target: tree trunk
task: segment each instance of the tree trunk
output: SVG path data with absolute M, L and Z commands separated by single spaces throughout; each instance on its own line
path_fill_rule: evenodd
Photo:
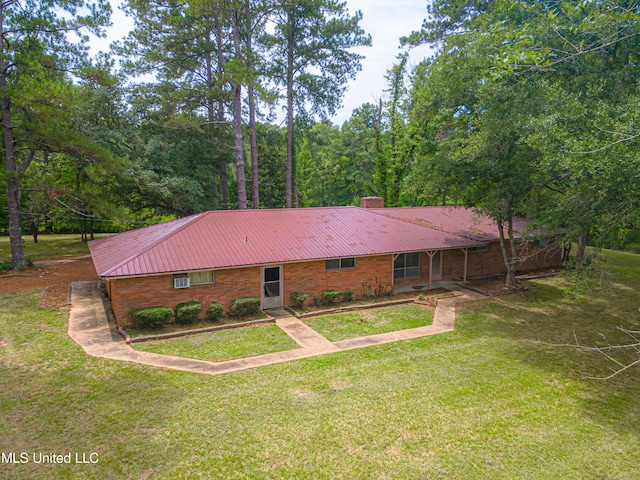
M 259 173 L 258 164 L 257 141 L 255 111 L 255 105 L 254 86 L 250 83 L 248 87 L 249 107 L 249 118 L 250 140 L 251 169 L 252 175 L 252 208 L 259 208 Z
M 247 28 L 247 68 L 251 76 L 248 82 L 247 90 L 248 92 L 249 114 L 250 146 L 252 181 L 251 189 L 252 207 L 255 209 L 259 208 L 259 177 L 256 128 L 255 88 L 253 78 L 252 43 L 251 11 L 249 1 L 246 4 Z
M 585 231 L 583 231 L 578 234 L 576 238 L 577 248 L 575 260 L 576 265 L 580 266 L 584 266 L 586 262 L 586 256 L 585 252 L 588 239 L 588 233 Z
M 221 206 L 221 210 L 228 210 L 229 206 L 228 174 L 227 173 L 227 161 L 224 155 L 220 157 L 220 184 Z M 225 121 L 224 103 L 221 99 L 218 104 L 218 120 L 222 126 Z
M 32 221 L 31 224 L 31 232 L 34 242 L 34 243 L 38 243 L 38 239 L 39 227 L 38 223 L 34 221 Z
M 241 92 L 242 86 L 238 83 L 234 83 L 234 117 L 233 122 L 234 136 L 235 158 L 238 198 L 238 209 L 247 209 L 247 204 L 245 169 L 242 129 L 241 106 Z
M 221 209 L 226 210 L 228 209 L 228 186 L 227 165 L 227 161 L 224 156 L 221 156 L 219 168 L 220 170 L 220 183 Z M 224 74 L 224 51 L 222 41 L 223 36 L 222 29 L 219 17 L 216 14 L 215 19 L 217 50 L 217 72 L 221 79 Z M 225 121 L 225 115 L 224 102 L 221 97 L 218 103 L 217 113 L 219 125 L 223 125 Z
M 290 29 L 288 41 L 287 64 L 287 137 L 286 146 L 287 150 L 286 169 L 286 208 L 292 208 L 292 189 L 293 143 L 293 130 L 294 126 L 293 122 L 294 118 L 293 112 L 294 106 L 294 63 L 295 41 L 295 33 L 294 29 L 295 19 L 292 17 L 294 13 L 288 12 L 289 17 Z
M 242 86 L 241 82 L 236 78 L 232 82 L 234 97 L 234 110 L 233 121 L 234 141 L 235 159 L 237 186 L 238 202 L 238 209 L 247 209 L 247 203 L 244 152 L 242 129 L 242 95 L 241 97 Z M 240 60 L 241 55 L 240 46 L 239 15 L 237 7 L 233 12 L 233 32 L 235 55 L 236 59 Z
M 566 240 L 563 244 L 562 249 L 562 261 L 565 262 L 569 260 L 572 246 L 572 242 L 566 242 Z
M 513 270 L 513 265 L 509 257 L 509 254 L 507 250 L 504 233 L 503 224 L 500 224 L 499 227 L 500 243 L 500 247 L 503 255 L 503 259 L 506 270 L 505 281 L 507 286 L 516 286 L 515 272 Z
M 9 158 L 15 155 L 9 151 L 13 150 L 13 146 L 6 148 L 7 182 L 7 192 L 8 206 L 9 226 L 8 231 L 10 240 L 11 258 L 11 265 L 13 269 L 23 269 L 26 265 L 26 260 L 23 249 L 20 210 L 20 201 L 21 179 L 19 174 L 15 168 L 15 159 Z M 4 120 L 5 116 L 3 111 L 3 127 L 5 130 L 5 145 L 8 145 L 7 141 L 12 142 L 6 138 L 11 136 L 11 131 L 7 134 L 7 127 Z
M 375 184 L 376 194 L 381 197 L 388 198 L 387 193 L 387 160 L 383 152 L 382 143 L 382 124 L 383 102 L 381 97 L 379 100 L 376 123 L 374 127 L 375 133 L 375 156 L 376 162 L 374 180 L 375 178 Z
M 221 160 L 220 169 L 220 181 L 221 203 L 221 210 L 228 210 L 229 206 L 229 195 L 228 182 L 227 165 L 226 161 L 223 156 Z
M 206 82 L 208 92 L 206 96 L 207 119 L 208 125 L 208 142 L 215 146 L 216 140 L 214 127 L 215 119 L 215 100 L 211 94 L 214 87 L 213 62 L 211 51 L 207 52 L 205 61 L 206 67 Z M 219 174 L 215 173 L 214 172 L 212 180 L 214 193 L 213 196 L 213 203 L 214 209 L 219 208 L 219 199 L 215 192 L 218 190 Z M 211 42 L 212 32 L 208 28 L 205 33 L 206 39 L 208 43 Z
M 286 208 L 292 208 L 292 174 L 293 152 L 293 89 L 292 85 L 288 85 L 287 90 L 287 136 L 286 145 L 287 151 L 286 168 L 285 172 L 286 176 Z
M 26 267 L 26 259 L 23 251 L 20 209 L 21 175 L 15 158 L 15 142 L 11 114 L 11 103 L 7 89 L 7 67 L 4 48 L 4 42 L 0 42 L 0 87 L 2 119 L 2 126 L 4 137 L 4 144 L 7 178 L 7 199 L 9 223 L 8 230 L 10 239 L 11 259 L 11 265 L 13 269 L 22 269 Z M 4 7 L 0 5 L 0 38 L 4 40 Z
M 513 220 L 510 206 L 510 200 L 506 199 L 503 202 L 502 215 L 497 223 L 499 230 L 500 247 L 503 255 L 503 259 L 506 270 L 505 280 L 508 287 L 517 285 L 516 272 L 516 264 L 515 264 L 517 257 L 513 235 Z M 504 229 L 505 217 L 507 220 L 511 254 L 507 249 L 505 238 Z
M 517 277 L 516 279 L 518 257 L 513 230 L 513 218 L 510 214 L 508 217 L 508 230 L 509 242 L 511 251 L 510 266 L 509 275 L 510 273 L 510 283 L 513 287 L 519 284 Z

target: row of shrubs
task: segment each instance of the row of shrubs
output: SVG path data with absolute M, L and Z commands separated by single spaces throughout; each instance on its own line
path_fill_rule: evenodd
M 173 321 L 176 324 L 189 324 L 194 322 L 200 318 L 203 308 L 203 304 L 196 301 L 190 301 L 177 304 L 173 311 L 170 307 L 162 306 L 157 306 L 134 309 L 129 311 L 129 315 L 134 318 L 136 328 L 141 329 L 150 329 L 159 328 Z M 245 297 L 232 300 L 230 314 L 239 318 L 245 316 L 259 313 L 260 309 L 260 299 L 256 297 Z M 205 315 L 208 321 L 218 321 L 223 317 L 224 311 L 224 306 L 217 302 L 212 302 L 207 309 Z
M 343 291 L 330 289 L 322 292 L 321 295 L 314 295 L 312 298 L 312 302 L 314 306 L 327 305 L 332 305 L 341 301 L 346 302 L 351 301 L 355 292 L 354 290 L 350 289 Z M 307 294 L 300 292 L 291 292 L 290 298 L 294 306 L 298 308 L 303 308 L 304 304 L 308 297 Z

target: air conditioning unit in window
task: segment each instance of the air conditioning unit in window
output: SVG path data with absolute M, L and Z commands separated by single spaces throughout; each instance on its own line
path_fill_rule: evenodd
M 178 289 L 181 288 L 186 288 L 190 287 L 190 280 L 188 276 L 183 276 L 185 277 L 174 277 L 173 281 L 174 283 L 174 288 Z

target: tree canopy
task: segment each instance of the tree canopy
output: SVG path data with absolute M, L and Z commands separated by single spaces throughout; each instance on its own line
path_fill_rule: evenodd
M 363 58 L 353 47 L 370 45 L 372 39 L 361 27 L 362 13 L 349 11 L 345 3 L 332 0 L 195 0 L 191 2 L 128 0 L 125 11 L 134 19 L 134 30 L 108 53 L 89 60 L 85 32 L 100 34 L 108 23 L 109 4 L 78 1 L 4 2 L 1 8 L 0 87 L 5 164 L 0 176 L 7 187 L 0 227 L 11 235 L 14 267 L 24 266 L 20 234 L 63 229 L 121 229 L 218 208 L 271 208 L 357 204 L 362 196 L 380 195 L 392 206 L 463 204 L 492 215 L 499 227 L 508 279 L 512 284 L 521 258 L 511 230 L 514 215 L 527 216 L 551 233 L 578 243 L 577 263 L 585 262 L 584 247 L 588 244 L 619 246 L 638 238 L 640 210 L 640 83 L 640 6 L 629 1 L 436 0 L 428 4 L 427 16 L 419 32 L 406 32 L 401 52 L 391 62 L 379 100 L 359 106 L 341 126 L 329 121 L 340 105 L 348 82 L 356 76 Z M 429 44 L 434 54 L 411 69 L 407 51 L 419 44 Z M 285 115 L 281 125 L 275 120 L 280 109 Z M 120 69 L 111 55 L 122 58 Z
M 417 162 L 411 179 L 414 190 L 420 181 L 435 188 L 442 198 L 480 208 L 495 218 L 501 232 L 509 229 L 513 215 L 520 214 L 539 219 L 578 239 L 578 260 L 583 262 L 585 241 L 590 235 L 604 236 L 634 225 L 638 217 L 637 173 L 637 122 L 629 107 L 637 101 L 638 92 L 636 55 L 639 50 L 638 4 L 614 1 L 590 2 L 495 1 L 491 2 L 436 1 L 421 31 L 404 38 L 409 43 L 429 42 L 437 48 L 435 56 L 419 68 L 412 90 L 412 122 L 419 142 L 431 144 Z M 508 271 L 518 262 L 513 247 L 504 251 Z

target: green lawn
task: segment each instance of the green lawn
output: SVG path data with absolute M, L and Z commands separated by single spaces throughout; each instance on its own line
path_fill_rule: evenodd
M 284 351 L 299 348 L 298 344 L 276 325 L 260 325 L 206 333 L 196 334 L 178 338 L 133 344 L 136 350 L 162 354 L 172 355 L 211 361 L 220 361 Z
M 332 342 L 376 334 L 429 325 L 433 322 L 433 308 L 426 306 L 411 303 L 347 313 L 340 313 L 303 319 L 305 323 Z
M 26 257 L 34 260 L 56 256 L 56 257 L 82 255 L 89 254 L 89 250 L 87 244 L 82 242 L 79 234 L 55 234 L 47 235 L 43 234 L 38 236 L 38 243 L 34 243 L 33 237 L 27 235 L 23 236 L 23 246 Z M 9 236 L 0 236 L 0 262 L 6 261 L 10 261 L 11 257 Z M 109 234 L 97 234 L 95 238 L 101 238 Z
M 97 465 L 14 465 L 0 464 L 0 479 L 120 479 L 125 478 L 290 479 L 378 478 L 397 479 L 625 479 L 638 478 L 640 428 L 639 367 L 605 382 L 583 378 L 608 373 L 611 364 L 598 354 L 547 345 L 574 341 L 595 344 L 619 340 L 618 325 L 639 329 L 640 255 L 609 253 L 614 279 L 612 292 L 595 290 L 587 294 L 569 294 L 566 282 L 558 278 L 533 281 L 529 291 L 482 303 L 459 305 L 456 332 L 338 353 L 214 377 L 87 357 L 66 335 L 67 313 L 57 309 L 38 309 L 40 291 L 0 295 L 0 452 L 99 453 Z

